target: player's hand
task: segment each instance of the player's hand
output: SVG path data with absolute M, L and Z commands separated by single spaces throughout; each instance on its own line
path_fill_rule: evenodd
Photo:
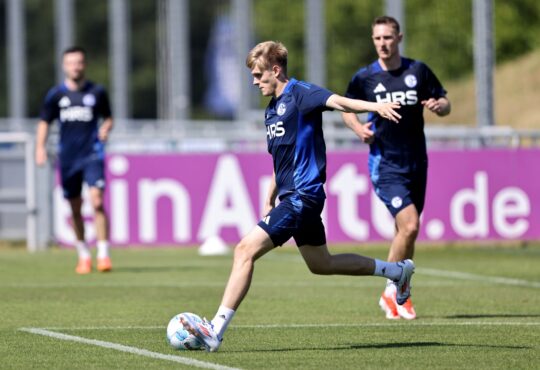
M 105 142 L 108 140 L 109 134 L 109 129 L 103 126 L 101 126 L 98 132 L 98 137 L 100 141 Z
M 432 112 L 438 114 L 440 114 L 442 109 L 441 105 L 438 100 L 439 99 L 429 98 L 430 99 L 421 101 L 421 104 L 426 108 Z
M 35 155 L 35 159 L 36 165 L 41 166 L 45 165 L 45 164 L 47 161 L 47 151 L 45 147 L 36 147 Z
M 395 110 L 400 108 L 400 104 L 396 102 L 391 102 L 389 103 L 378 103 L 379 107 L 377 110 L 377 112 L 382 118 L 387 119 L 393 121 L 397 123 L 398 121 L 401 117 Z
M 371 130 L 372 122 L 368 122 L 364 124 L 360 124 L 360 129 L 358 133 L 357 131 L 357 136 L 361 139 L 363 143 L 368 144 L 374 143 L 373 142 L 375 138 L 374 133 L 375 132 Z
M 271 203 L 266 202 L 263 208 L 262 217 L 266 217 L 270 212 L 274 207 L 275 209 L 275 203 L 271 204 Z

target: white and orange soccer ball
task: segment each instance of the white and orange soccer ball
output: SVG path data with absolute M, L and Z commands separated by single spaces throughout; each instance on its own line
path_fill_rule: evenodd
M 175 315 L 169 322 L 167 328 L 167 342 L 174 348 L 178 350 L 198 350 L 203 348 L 202 343 L 193 335 L 188 332 L 184 327 L 181 321 L 182 316 L 188 315 L 194 320 L 202 323 L 202 319 L 197 315 L 189 312 L 185 312 Z

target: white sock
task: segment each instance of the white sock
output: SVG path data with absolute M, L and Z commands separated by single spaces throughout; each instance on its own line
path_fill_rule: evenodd
M 375 276 L 380 276 L 385 277 L 391 280 L 396 280 L 400 278 L 402 271 L 402 267 L 398 266 L 396 262 L 388 262 L 376 259 L 375 260 L 375 270 L 373 274 Z
M 109 245 L 107 241 L 105 240 L 98 240 L 97 243 L 97 258 L 100 258 L 98 259 L 109 257 Z
M 392 280 L 388 279 L 386 284 L 385 293 L 385 294 L 390 295 L 394 294 L 397 291 L 395 283 Z
M 235 313 L 235 311 L 224 306 L 220 305 L 217 312 L 215 316 L 212 320 L 212 324 L 216 332 L 219 339 L 221 339 Z
M 90 250 L 88 248 L 85 242 L 80 240 L 79 240 L 75 243 L 75 247 L 77 251 L 79 259 L 86 259 L 91 258 Z

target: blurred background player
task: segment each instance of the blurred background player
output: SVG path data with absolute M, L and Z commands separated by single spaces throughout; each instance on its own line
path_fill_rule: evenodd
M 428 162 L 424 129 L 423 107 L 440 116 L 444 116 L 450 113 L 450 103 L 446 96 L 446 92 L 437 78 L 427 65 L 421 62 L 400 56 L 399 45 L 403 36 L 398 22 L 393 17 L 383 16 L 375 19 L 372 24 L 372 39 L 379 59 L 356 72 L 349 84 L 346 94 L 349 98 L 360 99 L 376 102 L 397 102 L 401 104 L 400 113 L 402 117 L 398 123 L 392 121 L 375 113 L 369 114 L 367 123 L 363 124 L 354 113 L 341 113 L 345 123 L 366 143 L 370 144 L 369 167 L 371 179 L 377 195 L 384 203 L 395 219 L 395 233 L 388 256 L 388 261 L 397 261 L 413 258 L 415 242 L 419 231 L 420 223 L 419 219 L 423 209 L 426 191 Z M 410 299 L 402 306 L 396 304 L 395 285 L 389 282 L 379 301 L 380 306 L 385 311 L 387 319 L 416 319 L 416 313 Z
M 323 186 L 326 179 L 326 152 L 322 126 L 322 111 L 330 109 L 356 112 L 373 111 L 395 122 L 400 116 L 394 109 L 400 108 L 398 103 L 374 103 L 342 97 L 325 89 L 287 76 L 287 49 L 280 43 L 269 41 L 256 45 L 249 53 L 246 62 L 253 78 L 253 84 L 259 88 L 263 96 L 272 97 L 265 112 L 268 151 L 272 155 L 274 173 L 265 205 L 265 217 L 241 241 L 235 248 L 233 266 L 220 306 L 212 321 L 196 322 L 191 315 L 184 316 L 183 323 L 189 331 L 200 339 L 208 351 L 218 351 L 225 331 L 250 287 L 255 261 L 274 248 L 282 245 L 293 237 L 304 260 L 311 272 L 322 275 L 371 275 L 382 276 L 392 280 L 397 287 L 400 305 L 406 300 L 410 293 L 410 279 L 414 270 L 413 261 L 385 262 L 354 254 L 330 254 L 326 244 L 325 231 L 321 216 L 326 197 Z M 276 197 L 281 201 L 275 206 Z
M 43 165 L 47 160 L 46 143 L 50 124 L 57 119 L 60 125 L 60 134 L 58 150 L 61 181 L 64 196 L 71 206 L 73 227 L 77 240 L 75 244 L 78 254 L 77 274 L 86 274 L 91 272 L 92 266 L 91 254 L 85 240 L 84 221 L 81 214 L 82 199 L 81 194 L 83 181 L 89 186 L 90 197 L 94 212 L 97 241 L 97 270 L 104 272 L 112 269 L 109 253 L 108 234 L 108 220 L 103 203 L 103 197 L 105 185 L 104 162 L 104 145 L 113 126 L 110 106 L 107 94 L 104 88 L 85 79 L 86 53 L 83 48 L 75 46 L 64 50 L 62 60 L 65 77 L 64 82 L 50 89 L 46 96 L 38 123 L 36 137 L 36 164 Z M 99 126 L 100 119 L 104 120 Z

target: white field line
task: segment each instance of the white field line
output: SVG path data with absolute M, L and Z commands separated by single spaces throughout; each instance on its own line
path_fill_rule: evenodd
M 540 282 L 518 279 L 501 277 L 491 276 L 486 276 L 456 271 L 448 271 L 436 269 L 424 268 L 417 268 L 415 272 L 425 275 L 433 276 L 438 277 L 445 277 L 464 280 L 478 281 L 486 283 L 492 283 L 496 284 L 505 285 L 521 286 L 531 288 L 540 288 Z
M 169 355 L 163 354 L 125 345 L 75 336 L 47 330 L 39 328 L 20 328 L 19 330 L 30 333 L 49 337 L 62 340 L 75 342 L 92 345 L 109 349 L 130 353 L 141 356 L 170 361 L 200 368 L 223 370 L 240 370 L 238 369 L 217 364 L 179 356 Z
M 453 321 L 439 321 L 423 322 L 415 321 L 384 323 L 338 323 L 316 324 L 272 324 L 250 325 L 231 325 L 230 328 L 243 329 L 283 329 L 306 328 L 348 327 L 356 327 L 360 328 L 365 327 L 384 327 L 407 326 L 424 326 L 428 327 L 443 326 L 540 326 L 540 322 L 496 321 Z M 89 326 L 87 327 L 54 327 L 40 328 L 43 330 L 133 330 L 164 330 L 166 326 Z M 19 330 L 25 330 L 24 327 Z

